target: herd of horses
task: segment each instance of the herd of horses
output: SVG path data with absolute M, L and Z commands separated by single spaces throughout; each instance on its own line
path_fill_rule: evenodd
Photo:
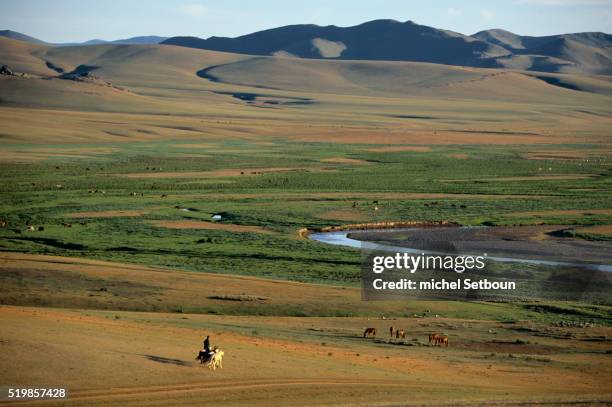
M 223 351 L 216 347 L 212 351 L 200 350 L 195 358 L 202 364 L 206 364 L 209 369 L 214 370 L 222 368 L 222 360 L 224 355 Z M 447 335 L 435 333 L 431 333 L 429 336 L 429 345 L 449 347 L 449 339 Z M 402 339 L 406 339 L 406 331 L 401 328 L 394 328 L 392 325 L 389 329 L 389 334 L 390 338 Z M 376 337 L 378 331 L 373 327 L 369 327 L 364 330 L 363 336 L 364 338 L 371 337 Z
M 449 347 L 449 339 L 447 335 L 436 333 L 430 333 L 429 336 L 429 344 L 436 346 L 442 346 Z M 398 328 L 394 328 L 392 325 L 389 329 L 389 334 L 391 339 L 395 338 L 398 339 L 406 339 L 406 333 L 404 329 Z M 364 338 L 371 337 L 376 337 L 377 331 L 375 327 L 370 327 L 365 329 L 363 336 Z

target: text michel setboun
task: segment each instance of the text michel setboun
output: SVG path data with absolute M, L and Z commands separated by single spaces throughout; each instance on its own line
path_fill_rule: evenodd
M 448 256 L 419 254 L 415 256 L 407 253 L 395 253 L 395 255 L 385 256 L 376 256 L 372 258 L 372 272 L 377 275 L 381 275 L 385 270 L 402 271 L 412 274 L 422 271 L 453 271 L 459 274 L 472 270 L 483 270 L 485 266 L 486 254 L 482 256 Z M 480 289 L 491 290 L 516 290 L 516 283 L 512 281 L 506 281 L 498 282 L 485 279 L 475 280 L 467 278 L 449 279 L 443 278 L 438 280 L 434 278 L 424 281 L 417 281 L 407 278 L 391 281 L 386 281 L 382 278 L 375 278 L 372 282 L 372 288 L 376 290 L 421 290 L 425 291 L 438 290 L 476 290 Z

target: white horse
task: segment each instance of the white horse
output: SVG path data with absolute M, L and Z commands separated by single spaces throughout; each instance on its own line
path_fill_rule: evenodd
M 218 368 L 222 368 L 222 359 L 224 355 L 223 351 L 219 349 L 215 349 L 214 353 L 208 364 L 208 368 L 214 370 Z

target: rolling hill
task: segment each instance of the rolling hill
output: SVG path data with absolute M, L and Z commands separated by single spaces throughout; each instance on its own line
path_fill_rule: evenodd
M 27 42 L 34 44 L 45 45 L 50 45 L 39 39 L 11 30 L 0 30 L 0 37 L 3 37 L 15 40 Z
M 473 37 L 502 47 L 511 51 L 512 55 L 495 59 L 493 66 L 520 69 L 554 72 L 578 72 L 594 74 L 612 74 L 612 35 L 596 32 L 577 33 L 540 37 L 522 36 L 503 30 L 496 29 L 478 32 Z
M 162 43 L 188 47 L 254 55 L 280 55 L 304 58 L 357 60 L 413 61 L 477 67 L 493 67 L 550 72 L 601 74 L 612 74 L 612 36 L 604 33 L 582 33 L 537 37 L 521 36 L 501 29 L 485 30 L 470 36 L 417 24 L 411 21 L 401 22 L 393 20 L 376 20 L 350 27 L 303 25 L 293 25 L 266 30 L 234 38 L 214 37 L 203 39 L 192 37 L 172 37 Z
M 400 97 L 409 95 L 464 98 L 467 94 L 476 99 L 483 97 L 479 92 L 495 95 L 503 100 L 547 100 L 560 92 L 571 98 L 589 97 L 586 93 L 610 95 L 610 82 L 602 78 L 564 75 L 539 75 L 526 72 L 515 72 L 419 62 L 302 59 L 280 56 L 254 56 L 165 45 L 143 45 L 107 44 L 69 47 L 51 47 L 0 38 L 0 64 L 6 64 L 18 72 L 52 78 L 58 78 L 68 73 L 92 73 L 121 87 L 138 88 L 140 92 L 159 94 L 163 89 L 184 90 L 236 87 L 251 88 L 248 92 L 260 94 L 275 94 L 281 92 L 295 92 L 386 97 Z M 567 88 L 573 91 L 567 95 Z
M 157 44 L 149 45 L 108 44 L 65 47 L 51 47 L 0 37 L 0 65 L 8 65 L 17 75 L 0 75 L 1 133 L 5 140 L 103 140 L 121 137 L 128 139 L 179 137 L 211 133 L 232 137 L 275 135 L 303 140 L 338 140 L 374 142 L 378 140 L 417 141 L 437 137 L 443 142 L 453 142 L 468 129 L 491 142 L 490 136 L 514 127 L 513 134 L 536 134 L 544 139 L 554 130 L 559 142 L 589 129 L 589 135 L 599 135 L 608 125 L 612 83 L 607 76 L 589 76 L 456 66 L 421 62 L 303 59 L 280 56 L 255 56 Z M 114 125 L 89 115 L 114 113 L 119 124 Z M 381 123 L 403 129 L 399 132 L 385 133 Z M 57 118 L 60 110 L 64 112 L 56 127 L 49 125 L 49 117 Z M 515 141 L 514 136 L 495 137 L 501 142 Z M 310 127 L 310 123 L 324 124 L 325 129 Z M 23 115 L 23 120 L 16 120 L 15 109 Z M 358 131 L 337 130 L 349 127 L 363 129 Z M 371 131 L 382 133 L 372 138 Z
M 94 39 L 80 43 L 53 44 L 10 30 L 0 31 L 0 36 L 39 45 L 61 46 L 124 45 L 147 45 L 160 44 L 249 55 L 292 57 L 306 59 L 317 59 L 424 62 L 448 65 L 535 71 L 554 73 L 570 73 L 594 75 L 612 75 L 612 35 L 599 32 L 587 32 L 536 37 L 524 36 L 500 29 L 492 29 L 478 32 L 470 36 L 417 24 L 411 21 L 402 22 L 388 20 L 375 20 L 349 27 L 306 25 L 292 25 L 265 30 L 233 38 L 215 36 L 205 39 L 194 37 L 179 37 L 141 36 L 111 41 Z
M 124 44 L 128 45 L 130 44 L 135 45 L 142 44 L 140 45 L 149 44 L 158 44 L 169 38 L 158 36 L 151 35 L 149 36 L 139 36 L 116 40 L 112 40 L 94 39 L 79 43 L 65 43 L 55 44 L 53 45 L 62 46 L 89 45 L 114 44 Z
M 376 20 L 346 28 L 336 26 L 294 25 L 267 30 L 235 38 L 212 37 L 205 40 L 193 37 L 173 37 L 162 43 L 206 49 L 256 55 L 289 55 L 305 58 L 327 58 L 361 60 L 385 60 L 430 62 L 447 64 L 476 66 L 482 64 L 482 60 L 495 57 L 509 55 L 508 51 L 501 47 L 457 33 L 416 24 L 410 21 L 403 23 L 393 20 Z

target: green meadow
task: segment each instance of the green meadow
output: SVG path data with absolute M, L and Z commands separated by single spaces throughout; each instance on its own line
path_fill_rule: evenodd
M 85 257 L 207 272 L 238 274 L 302 281 L 358 284 L 360 257 L 358 250 L 328 246 L 297 237 L 298 229 L 367 222 L 414 220 L 455 222 L 464 225 L 524 225 L 543 224 L 592 226 L 612 223 L 609 206 L 612 180 L 607 157 L 594 155 L 582 160 L 525 159 L 525 153 L 534 147 L 434 146 L 428 151 L 374 152 L 375 146 L 270 141 L 264 145 L 239 140 L 223 142 L 206 142 L 207 146 L 194 147 L 174 141 L 106 144 L 100 147 L 116 149 L 111 153 L 89 154 L 85 157 L 52 158 L 24 163 L 4 163 L 0 166 L 2 199 L 0 217 L 9 223 L 0 231 L 0 250 Z M 159 227 L 159 221 L 210 221 L 213 213 L 226 212 L 220 224 L 258 226 L 268 233 Z M 77 212 L 138 211 L 138 216 L 93 216 L 72 217 Z M 577 237 L 604 241 L 610 235 L 577 233 Z M 555 146 L 555 150 L 580 151 L 580 146 Z M 241 175 L 219 173 L 214 171 L 239 168 Z M 43 226 L 43 231 L 26 231 L 26 225 Z M 11 146 L 16 152 L 28 146 Z M 46 146 L 47 152 L 58 146 Z

